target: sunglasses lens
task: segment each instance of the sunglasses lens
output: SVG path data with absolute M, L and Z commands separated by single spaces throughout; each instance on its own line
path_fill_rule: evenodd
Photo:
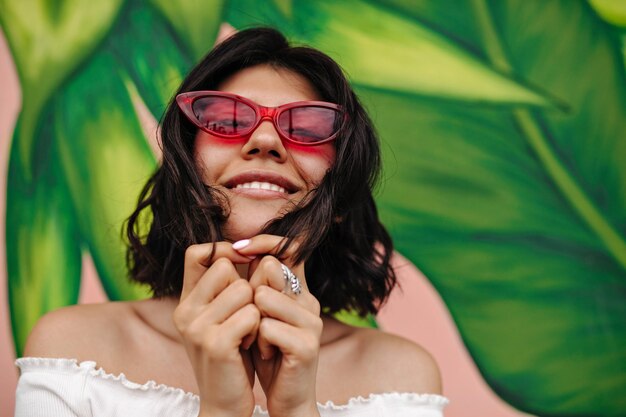
M 219 135 L 226 135 L 239 136 L 247 134 L 254 125 L 256 119 L 255 110 L 245 103 L 228 97 L 211 96 L 197 98 L 193 103 L 192 109 L 195 116 L 200 125 L 213 132 Z
M 331 108 L 316 106 L 302 106 L 288 109 L 282 112 L 279 116 L 278 121 L 279 127 L 286 136 L 295 141 L 303 143 L 314 143 L 323 141 L 336 134 L 341 126 L 342 119 L 340 111 Z

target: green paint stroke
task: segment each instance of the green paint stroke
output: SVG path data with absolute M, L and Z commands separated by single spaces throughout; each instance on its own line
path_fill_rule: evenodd
M 336 2 L 325 1 L 314 4 L 318 11 L 312 9 L 310 13 L 323 13 L 324 26 L 313 35 L 313 44 L 321 48 L 342 64 L 353 82 L 361 86 L 465 101 L 550 107 L 559 106 L 555 101 L 513 79 L 510 73 L 499 73 L 480 59 L 437 32 L 432 30 L 417 20 L 409 19 L 366 2 Z M 354 17 L 358 9 L 358 18 Z
M 225 0 L 208 0 L 201 2 L 194 0 L 180 0 L 176 1 L 164 0 L 151 0 L 150 2 L 165 18 L 169 22 L 186 49 L 192 56 L 194 61 L 198 60 L 206 54 L 213 46 L 221 24 L 223 21 L 223 16 Z
M 591 6 L 602 19 L 613 25 L 626 28 L 626 0 L 588 0 Z
M 100 42 L 105 38 L 122 6 L 122 0 L 116 0 L 101 2 L 82 2 L 78 0 L 64 0 L 59 7 L 50 7 L 47 2 L 12 1 L 0 0 L 0 25 L 6 36 L 16 67 L 20 81 L 23 100 L 20 117 L 22 128 L 14 139 L 14 146 L 18 146 L 21 165 L 25 168 L 24 176 L 28 181 L 32 181 L 32 156 L 35 139 L 35 128 L 41 112 L 50 96 L 74 69 L 87 58 Z
M 516 121 L 550 177 L 568 202 L 581 218 L 594 232 L 603 243 L 609 252 L 622 268 L 626 271 L 626 243 L 610 224 L 568 172 L 551 148 L 539 123 L 529 109 L 514 109 L 513 114 Z M 504 73 L 512 73 L 513 70 L 500 43 L 487 5 L 484 0 L 472 0 L 475 6 L 479 26 L 482 30 L 487 54 L 497 68 Z
M 293 0 L 274 0 L 274 3 L 284 16 L 288 18 L 292 18 L 293 16 Z

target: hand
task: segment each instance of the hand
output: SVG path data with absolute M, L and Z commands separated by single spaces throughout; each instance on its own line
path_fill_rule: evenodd
M 320 316 L 320 303 L 307 289 L 303 264 L 294 265 L 291 261 L 295 248 L 295 244 L 279 259 L 275 257 L 284 241 L 283 237 L 268 235 L 259 235 L 249 240 L 248 244 L 243 247 L 239 244 L 237 251 L 245 256 L 257 256 L 257 260 L 251 263 L 249 271 L 250 277 L 249 282 L 254 291 L 254 302 L 261 313 L 261 319 L 256 344 L 252 349 L 254 365 L 262 387 L 266 395 L 269 414 L 273 417 L 306 417 L 319 415 L 316 398 L 316 376 L 321 336 L 323 325 Z M 299 295 L 282 293 L 285 283 L 281 266 L 281 262 L 288 266 L 299 279 L 303 290 Z
M 240 278 L 233 264 L 250 264 L 251 259 L 234 251 L 230 243 L 221 242 L 214 244 L 191 245 L 185 252 L 184 279 L 180 301 L 173 314 L 174 323 L 181 336 L 194 371 L 200 392 L 200 415 L 246 417 L 252 415 L 255 403 L 252 388 L 254 384 L 254 366 L 248 349 L 256 337 L 260 322 L 260 312 L 253 303 L 253 289 L 246 280 Z M 211 256 L 213 248 L 216 252 Z

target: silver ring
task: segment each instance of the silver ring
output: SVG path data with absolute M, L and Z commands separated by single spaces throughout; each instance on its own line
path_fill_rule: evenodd
M 285 285 L 282 292 L 288 294 L 292 293 L 296 295 L 301 294 L 301 285 L 299 280 L 297 276 L 285 265 L 281 263 L 281 267 L 283 272 L 283 276 L 285 281 Z

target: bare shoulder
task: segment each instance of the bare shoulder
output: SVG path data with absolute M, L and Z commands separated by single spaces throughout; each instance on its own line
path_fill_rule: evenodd
M 132 311 L 126 303 L 110 302 L 111 303 L 77 305 L 65 307 L 46 314 L 36 323 L 29 336 L 22 356 L 31 357 L 74 358 L 80 360 L 91 360 L 109 355 L 116 350 L 116 345 L 121 344 L 126 330 L 124 325 Z
M 369 382 L 373 385 L 370 391 L 375 392 L 408 392 L 441 394 L 442 390 L 440 372 L 437 364 L 432 355 L 419 345 L 405 338 L 374 329 L 362 329 L 354 336 L 358 339 L 357 343 L 361 351 L 360 359 L 363 365 L 362 369 L 367 369 Z

